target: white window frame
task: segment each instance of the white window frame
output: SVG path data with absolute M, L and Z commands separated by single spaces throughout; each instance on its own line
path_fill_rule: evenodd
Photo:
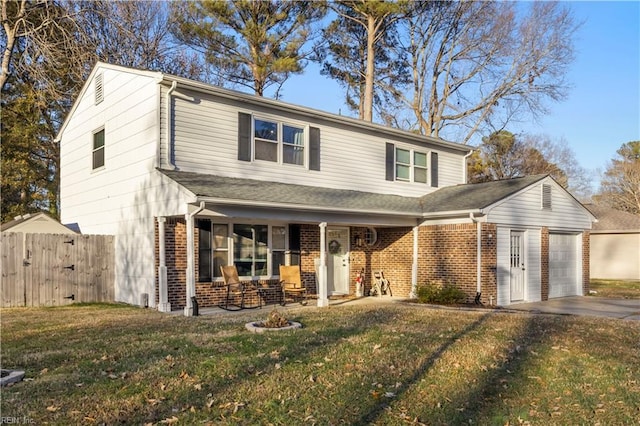
M 246 225 L 267 226 L 268 239 L 267 240 L 267 275 L 253 276 L 248 276 L 240 275 L 241 279 L 255 278 L 262 279 L 272 279 L 279 276 L 279 270 L 277 265 L 273 265 L 273 227 L 282 227 L 285 231 L 285 246 L 284 250 L 278 249 L 274 251 L 281 251 L 285 253 L 284 260 L 288 261 L 286 254 L 289 250 L 289 223 L 273 222 L 244 221 L 240 220 L 232 222 L 220 221 L 213 218 L 202 217 L 199 219 L 209 219 L 211 227 L 211 235 L 213 238 L 213 225 L 227 225 L 227 244 L 223 251 L 227 252 L 227 260 L 229 266 L 235 265 L 235 251 L 233 233 L 234 235 L 234 225 Z M 216 277 L 214 271 L 212 271 L 212 282 L 222 281 L 222 277 Z M 217 250 L 215 245 L 212 241 L 211 246 L 211 257 Z M 214 266 L 213 258 L 210 265 Z
M 405 182 L 410 182 L 427 185 L 430 183 L 429 169 L 430 151 L 426 151 L 414 150 L 414 149 L 395 146 L 394 157 L 394 172 L 396 181 Z M 409 153 L 409 163 L 399 162 L 398 159 L 398 150 L 404 151 Z M 398 174 L 398 165 L 409 168 L 409 178 L 400 178 Z M 416 169 L 420 169 L 425 171 L 426 178 L 424 182 L 415 181 Z M 416 164 L 415 159 L 415 154 L 421 154 L 425 155 L 426 162 L 426 166 L 421 166 Z
M 289 166 L 307 168 L 307 160 L 309 145 L 309 132 L 307 124 L 297 123 L 289 121 L 283 121 L 275 118 L 263 116 L 254 116 L 252 118 L 252 126 L 251 137 L 252 143 L 253 161 L 257 161 Z M 256 157 L 256 141 L 267 143 L 277 144 L 277 156 L 276 161 L 261 159 Z M 256 120 L 276 124 L 277 138 L 273 140 L 256 137 Z M 302 130 L 303 137 L 303 141 L 302 145 L 297 145 L 284 142 L 284 130 L 285 126 Z M 293 162 L 285 162 L 284 153 L 285 146 L 292 146 L 290 147 L 300 146 L 302 151 L 302 163 L 300 164 Z

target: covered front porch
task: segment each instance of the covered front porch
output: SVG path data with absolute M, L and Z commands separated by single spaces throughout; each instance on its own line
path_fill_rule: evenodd
M 406 298 L 414 294 L 417 281 L 417 226 L 404 226 L 382 227 L 377 224 L 334 222 L 305 223 L 284 221 L 261 217 L 242 218 L 236 215 L 232 218 L 211 214 L 211 207 L 204 203 L 204 209 L 197 208 L 184 217 L 157 218 L 157 261 L 158 281 L 156 299 L 159 310 L 166 312 L 181 310 L 188 316 L 193 315 L 193 296 L 200 310 L 219 306 L 226 296 L 226 288 L 220 272 L 221 265 L 235 265 L 241 280 L 255 284 L 262 290 L 258 297 L 262 300 L 250 300 L 248 306 L 276 304 L 281 302 L 279 265 L 299 265 L 302 282 L 307 291 L 309 305 L 330 306 L 330 299 L 368 295 L 375 281 L 372 273 L 382 270 L 391 283 L 394 295 Z

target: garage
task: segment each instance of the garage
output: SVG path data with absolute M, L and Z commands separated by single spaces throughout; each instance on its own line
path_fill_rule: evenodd
M 578 267 L 577 260 L 582 258 L 578 256 L 578 235 L 573 234 L 553 233 L 549 233 L 549 298 L 553 298 L 578 295 L 582 295 L 578 290 L 578 272 L 580 268 Z

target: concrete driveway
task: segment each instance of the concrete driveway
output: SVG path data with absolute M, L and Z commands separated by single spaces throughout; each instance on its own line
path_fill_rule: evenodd
M 535 312 L 604 317 L 615 318 L 640 321 L 640 299 L 614 299 L 585 296 L 575 296 L 571 297 L 558 298 L 540 302 L 516 304 L 507 307 L 512 310 L 519 310 Z

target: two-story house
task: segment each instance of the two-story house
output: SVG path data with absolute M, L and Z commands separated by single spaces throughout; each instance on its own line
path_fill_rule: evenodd
M 325 306 L 332 294 L 353 294 L 356 273 L 364 270 L 365 290 L 370 287 L 372 270 L 383 270 L 397 295 L 414 296 L 417 284 L 436 282 L 457 285 L 473 300 L 479 293 L 481 302 L 502 305 L 584 293 L 588 282 L 589 229 L 595 217 L 549 176 L 536 176 L 472 185 L 466 184 L 466 159 L 472 150 L 467 146 L 269 99 L 241 93 L 166 74 L 97 63 L 59 132 L 62 223 L 76 224 L 83 233 L 115 235 L 116 245 L 115 300 L 136 304 L 148 296 L 150 305 L 164 311 L 183 308 L 189 316 L 194 295 L 200 307 L 216 305 L 222 296 L 220 265 L 235 265 L 242 278 L 277 286 L 279 264 L 300 264 L 305 286 L 318 297 L 318 306 Z

